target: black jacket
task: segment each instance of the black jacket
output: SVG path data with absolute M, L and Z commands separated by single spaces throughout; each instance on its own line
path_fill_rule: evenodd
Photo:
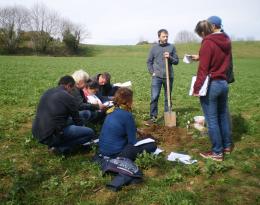
M 54 88 L 48 90 L 43 94 L 41 98 L 37 109 L 36 116 L 33 123 L 32 130 L 33 136 L 41 142 L 54 134 L 59 133 L 67 126 L 68 117 L 72 117 L 72 119 L 76 125 L 84 125 L 80 119 L 79 114 L 76 103 L 75 98 L 65 90 L 63 86 L 58 87 Z

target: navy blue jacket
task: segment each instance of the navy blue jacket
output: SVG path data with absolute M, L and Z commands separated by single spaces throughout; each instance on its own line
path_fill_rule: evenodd
M 114 111 L 106 116 L 100 135 L 99 144 L 99 152 L 104 155 L 107 156 L 112 156 L 112 155 L 120 153 L 127 144 L 134 144 L 137 142 L 136 135 L 136 131 L 137 131 L 134 119 L 131 112 L 118 108 L 117 107 Z

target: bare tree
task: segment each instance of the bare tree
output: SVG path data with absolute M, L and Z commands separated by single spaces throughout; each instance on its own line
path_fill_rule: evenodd
M 21 33 L 21 32 L 27 28 L 28 24 L 28 16 L 29 14 L 27 9 L 23 7 L 19 6 L 12 6 L 14 7 L 10 7 L 0 8 L 0 41 L 4 48 L 8 50 L 9 52 L 14 53 L 17 48 L 20 41 Z
M 196 35 L 192 32 L 184 30 L 183 30 L 179 32 L 178 32 L 175 38 L 175 43 L 185 43 L 194 42 L 198 42 L 199 40 Z
M 60 32 L 62 35 L 62 39 L 66 46 L 71 50 L 75 52 L 78 50 L 80 42 L 89 36 L 89 33 L 83 28 L 85 27 L 79 24 L 76 24 L 67 19 L 63 19 L 61 22 L 61 27 L 60 25 L 61 30 Z
M 44 5 L 42 4 L 35 4 L 31 10 L 30 15 L 30 30 L 33 31 L 32 40 L 34 47 L 35 50 L 38 51 L 45 52 L 47 49 L 50 43 L 54 38 L 58 36 L 59 33 L 60 19 L 59 15 L 56 12 L 49 9 Z

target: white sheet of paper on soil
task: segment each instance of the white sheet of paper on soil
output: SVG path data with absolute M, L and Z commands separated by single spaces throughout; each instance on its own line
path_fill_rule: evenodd
M 168 155 L 167 160 L 170 161 L 179 161 L 185 164 L 192 164 L 197 162 L 197 160 L 193 160 L 192 161 L 191 156 L 183 154 L 172 152 Z

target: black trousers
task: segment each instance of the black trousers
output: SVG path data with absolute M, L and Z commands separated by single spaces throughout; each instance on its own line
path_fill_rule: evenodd
M 152 142 L 150 143 L 144 144 L 139 146 L 135 146 L 131 144 L 126 145 L 124 149 L 123 149 L 121 153 L 117 154 L 118 157 L 123 157 L 128 158 L 134 161 L 136 159 L 137 155 L 142 153 L 144 151 L 148 152 L 146 153 L 151 153 L 155 151 L 157 147 L 156 144 L 157 143 Z

